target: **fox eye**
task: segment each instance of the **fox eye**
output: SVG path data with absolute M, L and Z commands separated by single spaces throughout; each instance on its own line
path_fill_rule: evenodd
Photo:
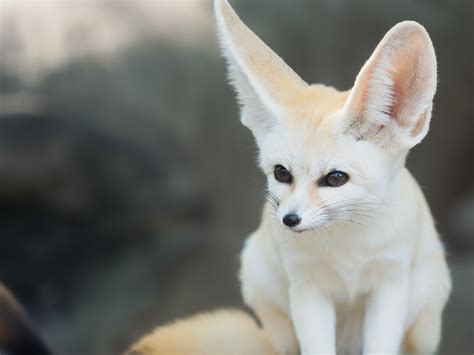
M 275 178 L 278 182 L 290 184 L 292 181 L 292 176 L 290 172 L 284 167 L 280 165 L 276 165 L 274 169 L 274 176 Z
M 320 184 L 320 186 L 338 187 L 344 185 L 349 180 L 349 176 L 344 172 L 340 171 L 332 171 L 323 178 Z

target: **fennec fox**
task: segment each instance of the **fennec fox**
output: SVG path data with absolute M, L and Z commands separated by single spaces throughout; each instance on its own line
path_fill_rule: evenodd
M 442 311 L 450 293 L 451 283 L 443 249 L 422 191 L 405 167 L 406 154 L 427 135 L 437 82 L 436 57 L 429 35 L 420 24 L 410 21 L 400 22 L 386 34 L 359 73 L 351 90 L 342 92 L 328 86 L 307 84 L 243 23 L 226 0 L 214 0 L 215 12 L 222 49 L 228 63 L 229 75 L 241 106 L 241 121 L 253 132 L 259 151 L 259 165 L 268 179 L 268 197 L 260 226 L 247 240 L 242 254 L 241 279 L 244 300 L 258 315 L 271 342 L 279 353 L 326 354 L 395 354 L 402 351 L 426 354 L 435 352 L 439 344 Z
M 137 342 L 127 354 L 204 354 L 283 354 L 395 354 L 401 351 L 424 354 L 435 352 L 439 343 L 442 311 L 450 293 L 451 283 L 443 249 L 421 190 L 404 166 L 408 151 L 425 137 L 428 131 L 437 80 L 435 53 L 430 38 L 422 26 L 414 22 L 402 22 L 388 32 L 361 70 L 351 91 L 342 92 L 322 85 L 308 85 L 250 30 L 243 24 L 226 0 L 215 0 L 215 10 L 223 51 L 228 61 L 230 77 L 238 95 L 242 121 L 253 133 L 259 149 L 259 164 L 268 179 L 268 197 L 260 227 L 249 237 L 242 254 L 241 280 L 244 300 L 253 308 L 263 324 L 263 330 L 245 313 L 228 310 L 202 314 L 161 328 Z M 0 285 L 0 345 L 14 354 L 47 354 L 51 353 L 32 329 L 20 307 L 8 291 Z

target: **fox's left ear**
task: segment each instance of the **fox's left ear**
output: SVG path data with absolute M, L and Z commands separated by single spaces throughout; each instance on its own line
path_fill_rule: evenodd
M 360 139 L 370 140 L 387 149 L 409 149 L 421 141 L 427 133 L 431 116 L 432 102 L 436 90 L 437 82 L 436 58 L 433 46 L 429 36 L 424 27 L 415 22 L 406 21 L 398 24 L 389 31 L 378 45 L 373 54 L 360 71 L 345 107 L 345 117 L 344 130 Z

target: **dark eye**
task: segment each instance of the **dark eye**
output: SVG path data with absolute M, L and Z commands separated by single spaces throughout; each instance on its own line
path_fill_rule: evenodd
M 290 184 L 292 181 L 292 176 L 288 170 L 284 167 L 280 165 L 276 165 L 274 169 L 274 176 L 275 178 L 278 182 Z
M 344 185 L 349 179 L 349 176 L 345 173 L 341 171 L 333 171 L 326 175 L 323 179 L 320 185 L 322 186 L 337 187 Z

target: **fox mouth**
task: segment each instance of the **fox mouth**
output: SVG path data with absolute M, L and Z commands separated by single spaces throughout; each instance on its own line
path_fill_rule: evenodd
M 326 221 L 309 225 L 299 225 L 291 227 L 286 226 L 282 223 L 280 223 L 282 227 L 289 231 L 299 234 L 306 232 L 316 231 L 323 227 L 331 221 L 328 220 Z
M 300 234 L 304 232 L 310 231 L 319 228 L 317 227 L 291 227 L 291 228 L 284 226 L 284 227 L 293 232 Z
M 359 226 L 366 226 L 366 224 L 357 221 L 353 218 L 349 218 L 342 220 L 341 218 L 333 217 L 335 218 L 329 217 L 324 220 L 314 224 L 308 225 L 300 225 L 292 227 L 285 226 L 283 223 L 280 223 L 282 227 L 283 227 L 289 231 L 293 232 L 300 235 L 306 232 L 310 232 L 327 231 L 331 226 L 341 224 L 343 221 L 345 225 L 351 225 L 353 224 Z

